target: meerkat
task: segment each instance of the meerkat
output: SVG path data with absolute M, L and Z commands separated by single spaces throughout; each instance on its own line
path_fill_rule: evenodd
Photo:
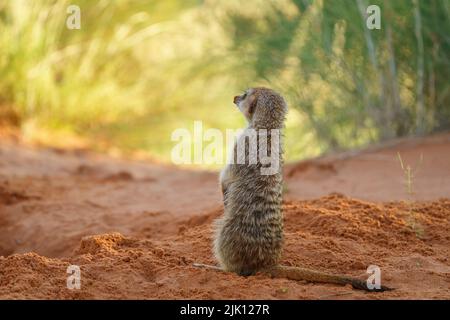
M 383 286 L 379 289 L 370 290 L 365 281 L 355 278 L 342 275 L 336 275 L 299 267 L 284 266 L 279 264 L 283 243 L 282 189 L 283 179 L 282 175 L 283 153 L 281 140 L 282 134 L 275 134 L 283 129 L 288 106 L 282 96 L 268 88 L 259 87 L 249 89 L 241 95 L 234 97 L 233 101 L 247 120 L 248 126 L 236 141 L 232 152 L 233 157 L 220 173 L 220 184 L 223 196 L 224 210 L 223 216 L 215 222 L 215 236 L 213 246 L 213 252 L 220 266 L 213 266 L 202 264 L 193 264 L 197 267 L 206 267 L 247 276 L 260 272 L 267 274 L 273 277 L 312 282 L 328 283 L 344 285 L 351 284 L 353 288 L 371 291 L 383 291 L 392 289 Z M 265 166 L 259 158 L 255 163 L 250 163 L 249 158 L 251 149 L 248 137 L 251 136 L 251 131 L 259 133 L 263 130 L 266 137 L 267 149 L 278 157 L 279 166 L 270 174 L 262 174 L 261 170 Z M 237 161 L 238 143 L 245 144 L 245 158 L 242 162 Z M 274 150 L 272 142 L 275 138 L 278 142 Z M 258 151 L 260 147 L 257 143 Z

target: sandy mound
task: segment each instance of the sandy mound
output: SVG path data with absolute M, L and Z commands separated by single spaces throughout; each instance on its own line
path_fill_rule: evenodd
M 365 269 L 373 263 L 381 268 L 383 282 L 397 288 L 396 291 L 376 294 L 362 292 L 346 287 L 305 283 L 280 279 L 271 279 L 261 274 L 246 278 L 214 271 L 192 268 L 192 262 L 214 263 L 211 256 L 211 220 L 218 215 L 220 210 L 214 210 L 206 215 L 206 219 L 193 219 L 175 235 L 158 240 L 144 240 L 125 237 L 118 233 L 105 234 L 83 238 L 75 254 L 69 258 L 53 259 L 43 257 L 33 253 L 16 254 L 0 259 L 0 298 L 35 298 L 80 299 L 99 298 L 154 299 L 165 298 L 236 299 L 279 299 L 374 298 L 450 298 L 450 233 L 450 200 L 414 203 L 396 202 L 376 204 L 347 198 L 337 193 L 316 200 L 289 202 L 284 205 L 286 230 L 286 241 L 283 258 L 283 264 L 304 266 L 366 278 Z M 72 264 L 81 266 L 81 290 L 66 289 L 67 267 Z M 410 218 L 411 209 L 414 214 L 414 225 Z

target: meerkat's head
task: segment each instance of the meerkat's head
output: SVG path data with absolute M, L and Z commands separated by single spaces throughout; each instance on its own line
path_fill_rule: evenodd
M 255 128 L 263 128 L 267 129 L 278 128 L 283 128 L 285 117 L 287 110 L 287 106 L 285 101 L 281 95 L 270 89 L 261 87 L 256 88 L 251 88 L 247 90 L 241 95 L 234 97 L 233 101 L 243 114 L 251 126 Z

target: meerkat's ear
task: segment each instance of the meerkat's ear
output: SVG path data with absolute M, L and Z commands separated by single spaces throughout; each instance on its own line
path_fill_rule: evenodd
M 251 100 L 249 106 L 248 112 L 251 116 L 253 114 L 256 108 L 257 104 L 257 102 L 258 98 L 256 94 L 253 94 L 250 98 Z

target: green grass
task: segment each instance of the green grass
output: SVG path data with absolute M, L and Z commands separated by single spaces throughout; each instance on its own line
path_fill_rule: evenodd
M 170 161 L 170 151 L 174 144 L 170 139 L 172 131 L 180 127 L 191 128 L 195 120 L 203 121 L 205 128 L 234 129 L 245 125 L 243 118 L 232 104 L 232 97 L 241 91 L 229 68 L 233 64 L 225 59 L 220 48 L 208 48 L 209 39 L 214 38 L 225 46 L 227 38 L 212 17 L 205 17 L 194 1 L 134 1 L 128 0 L 112 2 L 98 1 L 24 1 L 5 1 L 0 6 L 0 106 L 3 114 L 14 114 L 19 121 L 26 138 L 47 144 L 69 147 L 78 137 L 92 148 L 102 151 L 114 148 L 126 154 L 136 151 L 143 151 L 163 160 Z M 309 147 L 306 153 L 298 143 L 298 137 L 304 133 L 294 122 L 288 127 L 288 156 L 293 159 L 301 154 L 317 153 L 317 149 Z M 66 9 L 69 4 L 78 4 L 81 9 L 81 30 L 68 30 L 65 24 L 67 16 Z M 210 20 L 211 29 L 204 29 L 204 19 Z
M 367 60 L 365 43 L 356 6 L 337 4 L 330 6 L 331 1 L 253 0 L 244 7 L 255 7 L 255 11 L 241 10 L 244 1 L 154 0 L 75 0 L 5 0 L 0 2 L 0 126 L 8 122 L 21 128 L 26 138 L 48 144 L 69 147 L 78 143 L 102 151 L 119 150 L 123 153 L 143 152 L 170 162 L 170 152 L 174 144 L 170 139 L 172 131 L 180 127 L 191 128 L 195 120 L 202 120 L 205 128 L 234 129 L 245 126 L 244 120 L 231 103 L 233 96 L 250 86 L 266 85 L 279 91 L 286 97 L 290 109 L 285 134 L 285 154 L 288 161 L 315 156 L 329 150 L 359 147 L 382 138 L 387 126 L 398 125 L 398 134 L 409 134 L 414 128 L 416 99 L 415 56 L 410 54 L 416 46 L 413 32 L 406 37 L 402 32 L 414 24 L 409 14 L 407 24 L 398 26 L 401 37 L 394 33 L 396 41 L 409 40 L 394 50 L 397 54 L 398 81 L 402 110 L 399 114 L 391 113 L 388 105 L 379 105 L 376 76 Z M 434 47 L 435 60 L 428 59 L 427 115 L 435 128 L 446 128 L 448 87 L 441 79 L 447 79 L 448 60 L 445 55 L 447 43 L 443 41 L 439 47 Z M 430 0 L 429 4 L 421 3 L 425 34 L 428 38 L 436 20 L 445 27 L 449 7 L 442 0 Z M 67 7 L 73 3 L 81 7 L 81 30 L 66 29 Z M 388 73 L 384 33 L 373 35 L 379 46 L 378 57 L 384 73 Z M 401 17 L 412 8 L 402 1 L 391 15 Z M 426 40 L 426 55 L 434 43 Z M 434 32 L 439 38 L 442 32 Z M 394 118 L 382 118 L 388 114 Z

